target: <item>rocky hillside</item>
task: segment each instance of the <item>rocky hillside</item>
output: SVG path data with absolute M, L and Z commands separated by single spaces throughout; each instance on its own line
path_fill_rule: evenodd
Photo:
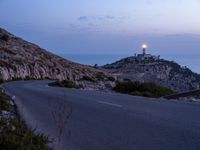
M 47 51 L 34 44 L 28 42 L 20 38 L 13 35 L 5 30 L 0 28 L 0 80 L 5 80 L 28 79 L 51 79 L 68 80 L 75 81 L 82 85 L 83 87 L 88 88 L 94 88 L 103 89 L 107 87 L 105 86 L 110 86 L 109 75 L 103 72 L 93 68 L 79 64 L 66 60 Z M 96 82 L 90 82 L 94 80 Z M 89 79 L 91 80 L 84 80 Z
M 184 91 L 194 89 L 196 89 L 200 87 L 200 75 L 193 72 L 189 69 L 186 67 L 182 67 L 178 64 L 172 61 L 162 60 L 164 59 L 152 60 L 138 60 L 137 57 L 128 57 L 116 62 L 115 63 L 106 65 L 102 67 L 103 69 L 115 75 L 120 79 L 129 79 L 134 81 L 147 82 L 153 82 L 172 89 L 176 91 Z

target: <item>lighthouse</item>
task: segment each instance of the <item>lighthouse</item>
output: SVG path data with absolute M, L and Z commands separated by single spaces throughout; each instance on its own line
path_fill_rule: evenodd
M 140 61 L 145 61 L 143 60 L 148 61 L 152 61 L 159 60 L 159 56 L 155 56 L 147 53 L 148 44 L 147 46 L 147 44 L 143 44 L 141 47 L 142 49 L 142 54 L 141 54 L 136 55 L 135 53 L 135 58 Z
M 145 57 L 146 53 L 147 45 L 145 44 L 142 45 L 143 54 Z

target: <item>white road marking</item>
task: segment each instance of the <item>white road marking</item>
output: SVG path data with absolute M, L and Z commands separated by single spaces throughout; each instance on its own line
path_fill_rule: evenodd
M 98 101 L 98 103 L 104 104 L 112 106 L 121 108 L 122 106 L 122 105 L 111 103 L 103 101 Z

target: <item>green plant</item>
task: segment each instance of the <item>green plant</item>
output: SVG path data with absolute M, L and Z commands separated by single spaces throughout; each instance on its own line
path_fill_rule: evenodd
M 46 77 L 48 76 L 44 77 L 45 80 L 50 80 L 50 77 Z
M 7 100 L 7 98 L 1 89 L 0 94 L 0 110 L 10 111 L 8 110 L 10 110 L 10 106 Z
M 72 88 L 76 88 L 77 89 L 81 87 L 74 82 L 69 80 L 64 80 L 62 81 L 58 81 L 47 84 L 50 86 L 54 86 L 57 87 L 55 86 L 59 87 Z
M 110 77 L 109 75 L 108 80 L 114 82 L 115 80 L 115 78 L 111 76 Z
M 124 80 L 126 81 L 118 81 L 113 89 L 113 90 L 117 92 L 129 94 L 133 95 L 149 97 L 153 97 L 157 98 L 163 96 L 169 95 L 175 93 L 171 89 L 158 85 L 154 83 L 148 83 L 150 82 L 144 83 L 142 83 L 134 81 Z
M 13 149 L 20 150 L 51 150 L 48 145 L 50 141 L 49 141 L 48 137 L 42 134 L 36 133 L 35 130 L 28 128 L 25 123 L 21 120 L 14 107 L 10 105 L 9 100 L 9 96 L 8 98 L 2 90 L 1 89 L 0 96 L 0 113 L 2 109 L 3 110 L 8 112 L 12 115 L 9 117 L 0 116 L 0 149 L 5 150 L 15 150 Z
M 0 79 L 0 84 L 4 83 L 5 81 L 2 79 Z
M 7 42 L 9 41 L 9 36 L 5 34 L 4 34 L 0 36 L 0 39 Z
M 12 77 L 12 81 L 20 81 L 24 79 L 20 77 Z
M 91 77 L 87 76 L 83 76 L 82 79 L 83 80 L 92 82 L 96 82 L 94 81 L 96 80 Z
M 104 81 L 106 79 L 106 75 L 102 72 L 98 72 L 96 75 L 96 79 L 100 81 Z
M 0 143 L 1 149 L 6 150 L 20 149 L 21 150 L 50 150 L 50 148 L 48 146 L 49 141 L 47 136 L 42 135 L 44 134 L 39 134 L 35 132 L 35 130 L 27 128 L 27 127 L 24 122 L 23 122 L 18 118 L 8 120 L 6 119 L 2 119 L 1 117 L 0 124 L 1 128 L 3 128 L 4 129 L 0 131 Z

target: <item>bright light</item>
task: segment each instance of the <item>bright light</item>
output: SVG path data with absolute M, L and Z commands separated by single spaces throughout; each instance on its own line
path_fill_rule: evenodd
M 145 48 L 149 47 L 145 44 L 143 44 L 142 47 L 143 49 L 147 49 Z

